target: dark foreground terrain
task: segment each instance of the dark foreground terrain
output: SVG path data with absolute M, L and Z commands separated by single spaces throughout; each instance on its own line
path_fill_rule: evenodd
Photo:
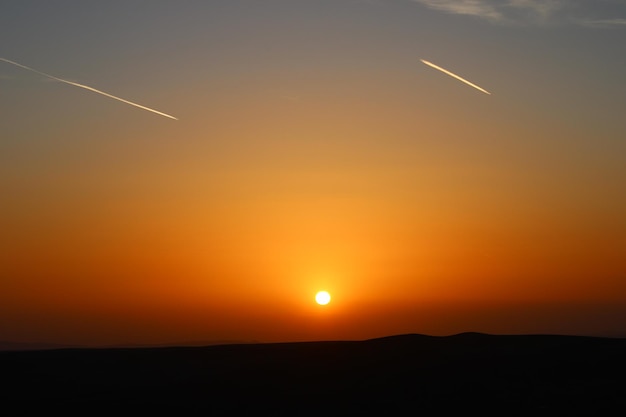
M 324 342 L 269 344 L 250 344 L 191 347 L 114 349 L 66 349 L 0 352 L 1 400 L 4 415 L 116 415 L 146 415 L 159 412 L 171 415 L 384 415 L 468 415 L 527 416 L 626 415 L 626 339 L 597 338 L 566 336 L 501 336 L 467 333 L 448 337 L 406 335 L 355 342 Z

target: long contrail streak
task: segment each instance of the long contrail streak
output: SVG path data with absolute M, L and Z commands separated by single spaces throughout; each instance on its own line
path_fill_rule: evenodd
M 422 63 L 423 63 L 448 75 L 473 87 L 486 94 L 491 95 L 491 93 L 480 87 L 461 77 L 457 75 L 426 60 L 420 59 Z
M 171 119 L 178 120 L 176 117 L 167 114 L 148 107 L 143 106 L 139 104 L 135 103 L 88 86 L 77 83 L 59 78 L 18 63 L 4 58 L 0 58 L 0 60 L 17 66 L 41 75 L 51 79 L 71 85 L 88 90 L 125 103 L 154 113 Z

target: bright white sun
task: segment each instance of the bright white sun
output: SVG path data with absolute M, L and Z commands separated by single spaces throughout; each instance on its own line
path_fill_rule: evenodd
M 320 305 L 325 305 L 329 303 L 331 299 L 331 298 L 330 294 L 326 291 L 321 291 L 316 294 L 315 298 L 316 302 Z

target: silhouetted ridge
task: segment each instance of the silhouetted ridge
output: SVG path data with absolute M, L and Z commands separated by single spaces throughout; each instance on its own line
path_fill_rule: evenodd
M 369 339 L 364 340 L 367 342 L 376 341 L 388 341 L 392 342 L 411 341 L 428 339 L 434 337 L 428 335 L 420 334 L 416 334 L 410 333 L 408 334 L 402 334 L 386 336 Z
M 455 334 L 448 337 L 455 337 L 460 338 L 458 337 L 472 338 L 491 337 L 495 335 L 485 333 L 475 332 L 463 332 L 461 333 Z
M 418 334 L 405 334 L 358 341 L 337 341 L 146 348 L 78 349 L 0 352 L 0 367 L 4 381 L 3 404 L 7 409 L 18 407 L 24 415 L 35 415 L 40 412 L 91 415 L 93 410 L 103 414 L 149 414 L 155 412 L 177 415 L 347 415 L 423 415 L 470 414 L 507 416 L 614 415 L 613 411 L 626 409 L 626 339 L 536 335 L 490 335 L 478 333 L 463 333 L 450 336 L 429 336 Z
M 0 351 L 10 351 L 33 350 L 44 350 L 63 349 L 80 347 L 82 346 L 71 345 L 67 345 L 48 343 L 21 342 L 0 341 Z

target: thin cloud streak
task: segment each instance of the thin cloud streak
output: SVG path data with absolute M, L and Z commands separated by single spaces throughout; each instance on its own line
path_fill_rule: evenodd
M 600 28 L 611 28 L 626 27 L 626 18 L 617 18 L 615 19 L 593 20 L 586 20 L 581 22 L 584 26 Z
M 508 5 L 509 8 L 525 11 L 529 11 L 542 19 L 547 19 L 555 12 L 563 8 L 565 4 L 563 0 L 509 0 Z
M 125 103 L 141 109 L 146 110 L 159 115 L 175 120 L 180 120 L 175 117 L 170 115 L 145 106 L 129 101 L 124 99 L 96 89 L 92 87 L 70 81 L 59 78 L 32 68 L 10 60 L 0 57 L 0 61 L 2 61 L 14 65 L 33 72 L 54 80 L 88 90 Z
M 614 17 L 621 14 L 626 13 L 626 2 L 619 0 L 602 2 L 598 0 L 582 0 L 575 2 L 568 0 L 412 0 L 413 2 L 428 8 L 451 14 L 469 16 L 499 24 L 534 24 L 561 23 L 578 25 L 596 28 L 623 28 L 626 24 L 626 18 Z M 612 18 L 591 17 L 599 12 L 593 9 L 599 5 L 597 3 L 611 4 L 614 8 Z
M 524 12 L 542 18 L 547 18 L 554 12 L 564 7 L 563 0 L 412 0 L 430 8 L 456 14 L 462 14 L 475 16 L 491 20 L 504 20 L 507 16 L 516 12 Z
M 496 7 L 484 1 L 478 0 L 412 0 L 429 8 L 455 14 L 475 16 L 495 21 L 501 20 L 503 16 L 497 9 Z
M 430 62 L 423 59 L 420 59 L 421 62 L 448 75 L 460 81 L 465 83 L 482 92 L 486 94 L 491 95 L 491 93 L 486 90 L 455 74 L 449 71 Z

